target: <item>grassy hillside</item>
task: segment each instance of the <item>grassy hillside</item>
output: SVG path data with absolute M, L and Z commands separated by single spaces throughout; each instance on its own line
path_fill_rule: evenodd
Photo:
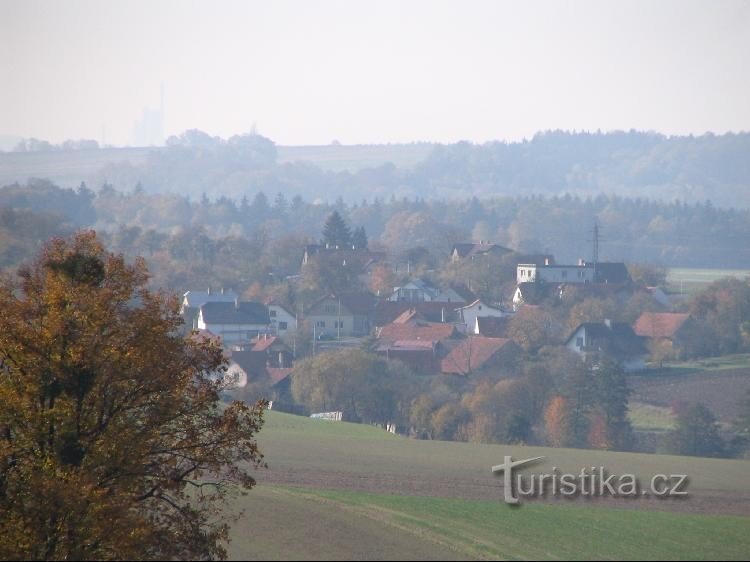
M 711 283 L 719 279 L 727 277 L 735 277 L 742 279 L 750 277 L 750 270 L 726 269 L 673 268 L 669 268 L 667 276 L 667 281 L 670 292 L 691 294 L 704 288 Z
M 248 513 L 233 529 L 230 554 L 233 559 L 487 559 L 517 560 L 522 559 L 554 560 L 558 559 L 705 560 L 745 560 L 750 554 L 750 519 L 741 517 L 711 516 L 577 507 L 573 505 L 524 505 L 516 509 L 495 501 L 478 501 L 273 487 L 256 489 L 243 501 Z
M 605 466 L 610 472 L 619 474 L 632 473 L 646 479 L 655 474 L 689 474 L 691 479 L 690 489 L 694 494 L 724 492 L 750 496 L 749 464 L 745 461 L 709 459 L 601 451 L 429 441 L 420 441 L 392 435 L 380 429 L 355 424 L 326 422 L 269 411 L 266 425 L 259 435 L 259 443 L 267 458 L 270 470 L 258 472 L 258 480 L 262 482 L 300 485 L 314 487 L 480 499 L 502 497 L 502 491 L 489 470 L 508 454 L 515 458 L 546 457 L 534 470 L 549 472 L 554 466 L 563 471 L 578 472 L 583 466 Z
M 245 512 L 233 528 L 230 555 L 236 559 L 442 559 L 721 559 L 738 560 L 750 557 L 750 482 L 747 462 L 620 453 L 409 440 L 370 426 L 314 420 L 270 411 L 259 441 L 270 468 L 257 473 L 258 486 L 247 496 L 235 499 L 231 509 Z M 564 471 L 576 471 L 585 466 L 605 466 L 612 473 L 637 473 L 643 478 L 659 473 L 690 475 L 689 498 L 682 500 L 527 500 L 517 509 L 503 503 L 501 483 L 489 470 L 506 455 L 521 458 L 544 455 L 548 461 L 530 470 L 549 471 L 553 465 Z

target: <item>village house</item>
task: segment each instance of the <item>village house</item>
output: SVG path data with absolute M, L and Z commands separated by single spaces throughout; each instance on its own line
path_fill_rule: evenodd
M 491 306 L 479 299 L 477 299 L 471 303 L 455 309 L 460 322 L 463 324 L 465 332 L 470 332 L 476 325 L 478 318 L 495 317 L 500 318 L 512 315 L 498 307 Z
M 237 344 L 250 341 L 259 335 L 268 332 L 270 323 L 268 308 L 261 303 L 253 302 L 241 302 L 237 300 L 230 302 L 208 302 L 200 306 L 197 317 L 197 329 L 206 330 L 221 337 L 224 346 L 228 347 Z
M 294 314 L 284 306 L 272 300 L 266 303 L 269 311 L 269 318 L 272 333 L 279 336 L 284 336 L 289 332 L 297 329 L 297 316 Z
M 441 288 L 434 285 L 423 279 L 413 279 L 404 285 L 399 287 L 394 287 L 393 293 L 386 299 L 392 302 L 407 302 L 411 303 L 428 302 L 436 302 L 462 304 L 473 301 L 476 297 L 466 287 L 459 285 L 455 285 L 445 288 Z
M 466 259 L 473 260 L 480 257 L 489 256 L 501 257 L 514 252 L 511 249 L 483 240 L 478 243 L 458 243 L 454 245 L 451 251 L 451 259 L 454 263 Z
M 521 348 L 511 340 L 506 338 L 494 338 L 470 335 L 462 338 L 444 343 L 447 351 L 440 363 L 440 373 L 445 374 L 450 374 L 466 376 L 489 371 L 509 371 L 515 368 L 521 355 Z
M 302 267 L 309 264 L 313 259 L 320 258 L 334 261 L 342 265 L 349 265 L 364 271 L 376 263 L 384 262 L 386 258 L 385 252 L 374 251 L 364 248 L 358 249 L 347 247 L 332 246 L 319 244 L 309 244 L 304 247 L 302 262 Z
M 376 302 L 375 309 L 374 324 L 376 328 L 381 327 L 395 321 L 400 316 L 408 312 L 418 319 L 429 322 L 441 323 L 454 323 L 459 321 L 457 313 L 451 304 L 440 302 L 415 302 L 401 301 L 397 302 L 385 300 Z
M 382 343 L 376 349 L 376 353 L 384 357 L 389 360 L 398 360 L 404 363 L 413 371 L 418 373 L 427 374 L 438 372 L 440 366 L 439 349 L 440 342 L 435 340 L 409 339 L 411 340 L 398 340 Z
M 517 265 L 517 285 L 512 298 L 513 308 L 516 312 L 520 306 L 527 304 L 540 304 L 552 298 L 563 299 L 569 293 L 585 291 L 588 296 L 630 296 L 635 288 L 625 264 L 621 262 L 608 262 L 590 263 L 580 259 L 578 265 L 556 265 L 548 261 L 542 265 L 531 263 L 522 263 Z
M 520 262 L 517 266 L 517 284 L 541 282 L 556 284 L 562 283 L 579 284 L 601 283 L 606 284 L 623 284 L 631 282 L 630 276 L 624 263 L 618 262 L 603 262 L 593 263 L 580 260 L 577 265 L 558 265 L 548 262 L 543 265 L 532 263 L 525 264 Z
M 330 294 L 318 300 L 305 310 L 304 317 L 317 337 L 362 337 L 370 334 L 373 328 L 373 320 L 374 310 L 377 299 L 372 293 L 360 292 L 356 293 L 348 293 Z
M 184 293 L 180 309 L 180 313 L 184 319 L 185 325 L 192 329 L 198 329 L 196 324 L 198 312 L 201 306 L 209 302 L 233 302 L 239 297 L 234 291 L 222 289 L 213 291 L 210 287 L 205 291 L 190 290 Z
M 636 321 L 633 328 L 636 334 L 648 340 L 648 344 L 654 358 L 663 359 L 677 358 L 682 353 L 684 346 L 690 338 L 694 323 L 689 313 L 644 312 Z
M 475 324 L 473 330 L 473 335 L 480 335 L 490 337 L 506 337 L 509 321 L 512 315 L 501 317 L 476 317 Z
M 610 320 L 606 320 L 602 323 L 584 323 L 578 326 L 570 335 L 564 343 L 565 347 L 585 359 L 606 357 L 621 363 L 625 372 L 637 372 L 646 368 L 647 349 L 642 338 L 638 337 L 629 324 L 614 323 Z

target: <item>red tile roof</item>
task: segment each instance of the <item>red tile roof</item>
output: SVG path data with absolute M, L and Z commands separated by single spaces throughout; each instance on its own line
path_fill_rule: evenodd
M 293 368 L 279 368 L 267 367 L 266 369 L 270 382 L 272 387 L 288 377 L 293 372 Z
M 378 339 L 384 342 L 393 342 L 401 340 L 416 340 L 439 341 L 452 338 L 457 334 L 455 326 L 451 324 L 439 323 L 411 322 L 412 323 L 400 324 L 391 323 L 382 327 L 378 335 Z
M 495 357 L 498 352 L 507 346 L 514 346 L 513 342 L 506 338 L 492 338 L 481 336 L 471 336 L 464 339 L 452 342 L 450 352 L 441 360 L 441 372 L 448 374 L 456 374 L 467 375 L 474 371 L 479 370 Z
M 477 321 L 479 329 L 479 335 L 491 337 L 502 337 L 505 335 L 509 322 L 509 317 L 478 317 Z M 469 326 L 472 331 L 477 326 Z
M 269 348 L 275 344 L 281 342 L 280 338 L 273 336 L 267 336 L 265 337 L 260 337 L 253 342 L 252 351 L 258 352 L 263 351 Z
M 433 302 L 405 302 L 379 301 L 375 307 L 375 326 L 384 326 L 394 321 L 405 312 L 413 309 L 421 319 L 434 322 L 438 322 L 442 321 L 444 316 L 445 321 L 450 321 L 456 317 L 455 310 L 455 303 Z
M 673 338 L 691 316 L 686 313 L 656 313 L 646 312 L 639 317 L 634 326 L 635 333 L 639 336 L 653 338 Z

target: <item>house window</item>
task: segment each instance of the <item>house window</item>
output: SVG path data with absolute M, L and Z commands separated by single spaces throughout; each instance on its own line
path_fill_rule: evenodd
M 337 310 L 337 306 L 333 304 L 329 304 L 324 307 L 325 312 L 328 314 L 335 314 Z
M 271 318 L 276 318 L 277 314 L 277 311 L 273 310 L 270 310 L 269 313 Z
M 283 321 L 278 323 L 278 329 L 281 330 L 287 330 L 288 328 L 288 323 Z
M 321 320 L 317 321 L 316 322 L 316 327 L 319 328 L 325 328 L 325 321 Z
M 335 321 L 334 324 L 334 328 L 337 329 L 343 329 L 344 327 L 344 322 L 342 321 Z

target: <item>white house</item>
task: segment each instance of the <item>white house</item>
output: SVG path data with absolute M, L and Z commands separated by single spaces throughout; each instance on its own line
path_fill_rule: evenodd
M 197 320 L 197 329 L 206 330 L 221 337 L 225 347 L 255 339 L 259 334 L 268 332 L 270 327 L 269 309 L 261 303 L 232 301 L 234 302 L 209 302 L 202 305 L 199 310 Z
M 287 334 L 287 332 L 295 330 L 297 327 L 297 317 L 285 307 L 272 301 L 267 304 L 268 308 L 271 328 L 272 333 L 282 337 Z
M 413 279 L 404 285 L 399 287 L 394 287 L 394 290 L 388 300 L 392 302 L 440 302 L 462 304 L 469 302 L 466 296 L 453 287 L 442 289 L 431 284 L 421 279 Z
M 186 308 L 193 308 L 197 309 L 209 302 L 233 302 L 239 297 L 234 291 L 230 290 L 220 289 L 219 291 L 213 290 L 209 287 L 207 291 L 200 291 L 190 290 L 184 293 L 182 303 L 182 311 Z
M 518 264 L 517 269 L 517 283 L 533 283 L 538 281 L 550 283 L 578 283 L 582 284 L 595 282 L 595 268 L 593 264 L 589 264 L 581 261 L 578 265 L 557 265 L 547 264 L 543 265 L 531 264 Z
M 591 356 L 605 356 L 619 361 L 626 372 L 636 372 L 645 369 L 647 352 L 643 339 L 637 336 L 631 326 L 627 324 L 613 323 L 608 319 L 603 323 L 583 323 L 577 327 L 564 343 L 565 347 L 584 358 Z
M 477 318 L 495 317 L 500 318 L 511 315 L 499 308 L 488 305 L 479 299 L 469 304 L 455 309 L 461 322 L 465 326 L 467 331 L 473 329 L 476 325 Z

